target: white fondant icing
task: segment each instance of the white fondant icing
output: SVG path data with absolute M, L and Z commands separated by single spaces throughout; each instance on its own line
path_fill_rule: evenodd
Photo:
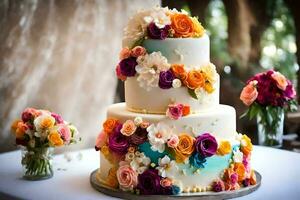
M 154 52 L 155 51 L 159 51 L 167 58 L 169 63 L 174 64 L 184 64 L 188 68 L 204 65 L 210 62 L 210 57 L 209 53 L 210 51 L 209 42 L 209 38 L 207 34 L 205 34 L 199 38 L 166 38 L 165 40 L 161 40 L 147 39 L 141 44 L 147 49 L 148 53 Z
M 197 99 L 192 98 L 188 92 L 187 87 L 174 88 L 166 89 L 162 89 L 158 87 L 153 88 L 149 91 L 145 90 L 144 88 L 140 87 L 135 77 L 131 78 L 127 78 L 125 82 L 125 99 L 128 109 L 134 112 L 141 112 L 145 110 L 149 113 L 162 114 L 166 112 L 167 108 L 170 103 L 180 103 L 185 104 L 190 106 L 191 112 L 196 113 L 201 112 L 205 112 L 216 107 L 219 103 L 219 77 L 217 74 L 217 79 L 214 85 L 215 90 L 210 94 L 206 93 L 205 95 L 202 95 Z

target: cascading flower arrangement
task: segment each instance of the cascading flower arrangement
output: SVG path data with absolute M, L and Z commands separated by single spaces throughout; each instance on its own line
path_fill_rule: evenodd
M 113 188 L 118 188 L 122 190 L 144 195 L 155 195 L 159 194 L 166 195 L 176 195 L 182 191 L 182 183 L 174 179 L 173 174 L 182 173 L 181 168 L 188 169 L 190 173 L 201 173 L 200 169 L 204 169 L 209 162 L 211 157 L 217 157 L 228 156 L 233 158 L 229 168 L 224 171 L 230 173 L 227 178 L 226 173 L 217 180 L 211 184 L 212 190 L 216 192 L 238 189 L 238 188 L 255 184 L 255 175 L 251 169 L 249 164 L 252 148 L 251 140 L 245 135 L 239 134 L 240 145 L 233 147 L 229 141 L 223 140 L 218 142 L 212 134 L 208 133 L 204 133 L 194 137 L 187 133 L 175 134 L 173 128 L 162 122 L 155 124 L 151 124 L 140 117 L 133 118 L 133 120 L 129 119 L 123 122 L 115 118 L 108 118 L 103 124 L 103 129 L 99 134 L 96 141 L 95 149 L 101 152 L 104 157 L 111 163 L 111 167 L 108 172 L 107 177 L 103 180 L 106 185 Z
M 247 85 L 243 89 L 240 95 L 240 98 L 246 106 L 249 106 L 248 110 L 241 116 L 243 117 L 247 115 L 251 119 L 257 117 L 258 128 L 259 138 L 259 144 L 263 145 L 272 146 L 281 146 L 282 142 L 284 111 L 293 111 L 297 110 L 297 103 L 295 100 L 296 92 L 290 80 L 286 79 L 281 73 L 273 70 L 268 71 L 263 73 L 260 73 L 251 78 L 247 81 Z
M 13 122 L 11 128 L 16 138 L 16 145 L 21 146 L 22 148 L 22 163 L 24 171 L 23 177 L 30 180 L 36 180 L 48 178 L 53 177 L 52 156 L 54 147 L 61 147 L 61 146 L 73 144 L 80 140 L 78 136 L 78 132 L 75 126 L 63 120 L 61 116 L 55 113 L 45 110 L 39 110 L 32 108 L 26 108 L 21 115 L 21 119 L 18 119 Z

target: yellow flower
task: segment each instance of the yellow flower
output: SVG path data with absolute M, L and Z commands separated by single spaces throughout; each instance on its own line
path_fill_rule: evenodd
M 251 140 L 248 136 L 244 134 L 241 139 L 241 150 L 245 155 L 249 155 L 251 152 L 253 148 L 253 146 L 251 142 Z
M 103 145 L 105 146 L 102 146 L 100 150 L 104 156 L 108 156 L 109 154 L 109 149 L 107 145 Z
M 205 31 L 205 30 L 201 24 L 196 17 L 193 17 L 191 18 L 193 23 L 194 29 L 194 37 L 202 37 Z
M 231 151 L 231 145 L 229 141 L 221 141 L 219 144 L 219 146 L 217 152 L 218 155 L 222 155 L 222 156 L 230 153 Z
M 211 93 L 215 90 L 213 86 L 210 82 L 205 82 L 204 87 L 205 91 L 210 94 Z
M 211 63 L 208 63 L 210 64 L 201 67 L 201 72 L 203 72 L 205 76 L 204 76 L 206 80 L 207 81 L 213 84 L 214 83 L 215 83 L 217 75 L 217 73 L 215 65 Z
M 109 186 L 113 188 L 118 188 L 118 184 L 119 186 L 118 182 L 117 175 L 116 176 L 117 168 L 115 167 L 113 167 L 109 170 L 108 175 L 106 180 L 106 184 Z
M 64 144 L 63 140 L 57 130 L 52 130 L 48 136 L 48 140 L 49 140 L 51 146 L 56 146 L 54 147 L 62 146 Z

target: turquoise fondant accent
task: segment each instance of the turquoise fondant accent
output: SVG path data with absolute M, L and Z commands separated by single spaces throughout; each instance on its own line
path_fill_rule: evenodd
M 223 156 L 215 155 L 211 157 L 206 158 L 205 166 L 204 168 L 200 168 L 198 169 L 200 173 L 208 173 L 218 171 L 222 171 L 230 166 L 230 159 L 232 158 L 233 150 L 239 149 L 239 145 L 234 145 L 232 148 L 232 152 L 228 154 Z M 178 164 L 178 165 L 180 169 L 185 171 L 186 175 L 193 175 L 197 168 L 193 167 L 188 163 L 186 164 Z
M 165 155 L 169 155 L 167 156 L 172 157 L 165 151 L 162 153 L 157 152 L 159 151 L 153 151 L 151 148 L 151 146 L 149 142 L 146 142 L 138 146 L 139 151 L 144 153 L 145 155 L 146 156 L 150 158 L 151 162 L 156 164 L 157 166 L 158 162 L 158 159 L 164 157 Z

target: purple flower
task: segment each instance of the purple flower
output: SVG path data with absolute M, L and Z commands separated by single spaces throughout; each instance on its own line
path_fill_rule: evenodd
M 250 185 L 250 179 L 249 178 L 245 178 L 247 179 L 243 180 L 243 182 L 242 182 L 245 188 L 246 187 Z
M 120 124 L 118 125 L 117 125 L 113 132 L 110 136 L 109 138 L 108 145 L 110 149 L 111 150 L 116 153 L 119 154 L 126 154 L 128 149 L 129 145 L 127 138 L 127 137 L 122 134 L 121 134 L 120 130 L 122 127 L 122 125 Z
M 164 71 L 160 72 L 159 79 L 159 87 L 162 89 L 168 89 L 172 87 L 172 83 L 175 78 L 175 77 L 171 70 L 167 70 L 169 71 Z
M 146 129 L 147 128 L 144 128 L 138 127 L 135 132 L 134 134 L 129 137 L 129 141 L 131 144 L 138 145 L 142 144 L 147 141 L 147 137 L 148 133 Z
M 214 136 L 213 136 L 208 133 L 204 133 L 196 138 L 195 147 L 197 152 L 201 154 L 204 157 L 209 157 L 215 154 L 217 150 L 218 145 L 216 140 Z
M 136 58 L 134 57 L 131 57 L 124 59 L 119 63 L 120 69 L 120 71 L 122 75 L 127 77 L 131 77 L 135 76 L 136 72 L 135 67 L 137 64 Z
M 214 181 L 212 185 L 212 190 L 215 192 L 220 192 L 225 190 L 225 185 L 223 181 L 221 180 L 217 180 L 219 181 Z
M 64 121 L 63 118 L 59 115 L 55 113 L 51 113 L 51 117 L 52 115 L 53 119 L 54 117 L 57 124 L 61 124 L 65 122 Z
M 152 169 L 148 169 L 138 176 L 138 183 L 137 187 L 140 191 L 141 194 L 146 195 L 152 195 L 159 194 L 163 191 L 161 191 L 161 186 L 160 184 L 161 178 L 158 174 L 158 170 Z
M 288 82 L 287 80 L 288 84 L 285 91 L 284 90 L 284 95 L 287 100 L 291 100 L 291 99 L 295 98 L 296 94 L 296 92 L 291 82 L 291 81 L 288 80 Z
M 147 29 L 149 38 L 153 39 L 157 39 L 164 40 L 166 38 L 167 38 L 170 28 L 170 27 L 171 26 L 167 25 L 163 28 L 158 28 L 155 24 L 155 23 L 151 22 L 153 23 L 150 23 Z

